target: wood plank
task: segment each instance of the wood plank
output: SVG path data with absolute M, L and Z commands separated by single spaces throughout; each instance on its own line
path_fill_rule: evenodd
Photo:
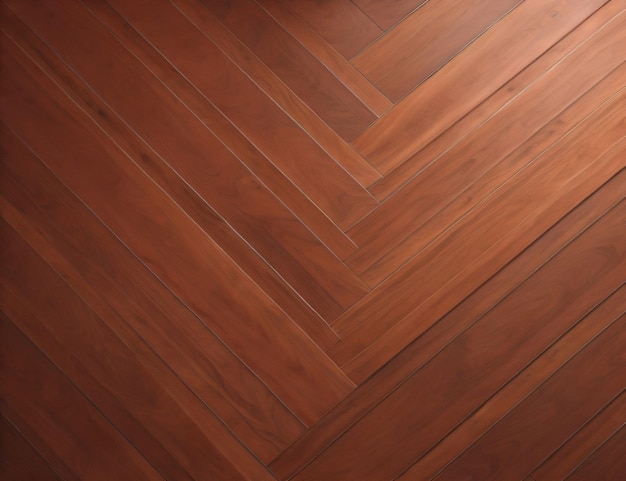
M 584 233 L 478 321 L 460 335 L 331 445 L 325 451 L 294 478 L 298 481 L 345 479 L 347 472 L 353 478 L 366 480 L 394 479 L 441 439 L 478 406 L 488 399 L 596 305 L 623 283 L 626 264 L 626 246 L 621 241 L 626 231 L 626 200 L 622 202 Z
M 0 479 L 19 481 L 30 481 L 34 480 L 43 481 L 53 481 L 62 479 L 15 427 L 2 415 L 0 415 Z
M 268 67 L 261 75 L 252 75 L 253 79 L 269 94 L 274 98 L 273 92 L 269 92 L 259 81 L 267 83 L 263 78 L 277 76 L 294 92 L 293 100 L 300 99 L 344 139 L 350 140 L 372 123 L 377 117 L 322 64 L 307 50 L 275 21 L 262 7 L 252 0 L 238 0 L 226 2 L 179 1 L 175 3 L 194 23 L 202 32 L 220 47 L 226 43 L 234 43 L 214 24 L 221 22 L 248 50 L 248 56 L 259 60 Z M 233 56 L 227 52 L 234 62 L 246 72 L 250 74 L 249 62 L 238 62 L 242 55 Z M 301 125 L 309 132 L 308 125 Z M 220 19 L 213 23 L 212 19 Z M 286 110 L 289 114 L 289 106 Z
M 393 25 L 412 12 L 427 2 L 427 0 L 398 0 L 391 2 L 384 0 L 351 0 L 384 30 L 390 29 Z
M 300 0 L 296 2 L 281 0 L 286 6 L 311 26 L 317 33 L 346 58 L 351 58 L 382 34 L 383 32 L 374 22 L 349 0 Z
M 624 446 L 626 442 L 626 427 L 624 426 L 603 445 L 570 476 L 566 478 L 569 481 L 581 481 L 591 479 L 602 481 L 608 481 L 618 479 L 622 476 L 626 469 L 626 459 L 624 456 Z
M 592 36 L 626 8 L 626 2 L 622 0 L 613 0 L 606 4 L 521 72 L 505 84 L 496 92 L 409 159 L 370 188 L 371 193 L 381 202 L 416 175 L 431 162 L 443 155 L 494 116 L 504 107 L 549 72 L 556 65 L 581 46 Z
M 361 380 L 391 358 L 391 349 L 395 354 L 517 255 L 559 219 L 624 167 L 623 153 L 626 143 L 622 140 L 625 119 L 620 113 L 626 101 L 626 91 L 622 91 L 549 150 L 545 151 L 509 183 L 410 261 L 336 323 L 340 335 L 352 326 L 353 332 L 332 348 L 334 359 Z M 563 157 L 569 159 L 567 164 L 562 162 Z M 352 362 L 350 368 L 344 362 Z M 421 286 L 416 293 L 415 286 Z
M 158 370 L 159 377 L 142 365 L 139 352 L 144 351 L 136 340 L 129 342 L 134 350 L 108 327 L 111 317 L 102 320 L 91 309 L 7 224 L 3 222 L 3 253 L 0 259 L 2 284 L 18 298 L 23 305 L 27 303 L 32 315 L 26 313 L 11 300 L 3 301 L 10 311 L 9 316 L 19 329 L 47 355 L 50 359 L 98 408 L 166 479 L 246 479 L 236 468 L 236 459 L 226 460 L 216 447 L 215 443 L 190 415 L 187 406 L 177 404 L 159 380 L 167 375 L 162 369 Z
M 363 296 L 367 289 L 359 279 L 332 253 L 270 192 L 197 119 L 164 88 L 154 87 L 155 78 L 120 45 L 106 47 L 114 39 L 78 4 L 76 26 L 86 29 L 85 40 L 96 35 L 93 47 L 110 52 L 109 60 L 127 68 L 115 78 L 108 75 L 105 61 L 97 61 L 82 52 L 76 53 L 95 69 L 88 74 L 98 78 L 110 102 L 153 148 L 162 159 L 147 159 L 140 155 L 137 160 L 144 164 L 161 163 L 161 171 L 173 169 L 190 184 L 185 190 L 192 188 L 220 213 L 240 234 L 324 319 L 333 320 L 347 307 Z M 323 324 L 318 327 L 333 342 L 333 336 Z M 135 134 L 125 129 L 125 136 L 132 145 Z M 301 250 L 309 250 L 312 255 L 309 259 L 299 257 Z M 68 15 L 73 11 L 70 3 L 63 12 Z M 211 161 L 207 164 L 206 151 L 212 152 Z M 158 106 L 154 108 L 154 98 L 162 99 Z M 103 116 L 98 112 L 94 118 L 99 122 Z M 71 44 L 71 36 L 63 40 Z M 130 99 L 128 87 L 133 86 Z
M 353 145 L 372 165 L 385 174 L 392 170 L 418 151 L 456 122 L 531 63 L 603 5 L 607 0 L 582 1 L 550 0 L 529 0 L 522 3 L 512 14 L 507 16 L 467 48 L 462 55 L 450 61 L 434 76 L 425 81 L 388 114 L 354 140 Z
M 254 37 L 245 45 L 206 8 L 206 3 L 201 3 L 197 0 L 178 0 L 175 5 L 236 64 L 336 161 L 363 186 L 369 186 L 382 176 L 367 162 L 332 128 L 333 122 L 320 110 L 324 108 L 340 122 L 357 125 L 356 119 L 350 120 L 350 116 L 354 117 L 355 112 L 348 112 L 340 96 L 348 96 L 348 104 L 358 102 L 357 111 L 361 111 L 367 119 L 362 127 L 368 125 L 375 117 L 346 87 L 294 39 L 286 32 L 258 5 L 252 4 L 254 18 L 260 17 L 263 22 L 258 28 L 262 29 L 267 22 L 283 41 L 275 42 L 277 50 L 295 50 L 295 52 L 284 52 L 277 57 L 271 49 L 263 48 L 269 52 L 253 52 L 259 44 Z M 293 64 L 302 55 L 306 56 L 304 61 Z M 235 25 L 247 20 L 236 18 Z M 337 95 L 326 94 L 336 91 Z M 242 33 L 253 32 L 246 29 Z M 317 99 L 323 95 L 325 100 Z M 284 62 L 290 63 L 285 67 Z
M 358 69 L 392 101 L 397 102 L 410 91 L 429 77 L 503 16 L 520 4 L 522 0 L 480 0 L 469 3 L 462 0 L 445 0 L 437 2 L 428 2 L 403 21 L 382 38 L 370 45 L 352 60 L 353 65 Z
M 536 481 L 547 481 L 555 479 L 564 479 L 574 470 L 621 427 L 626 423 L 626 392 L 622 393 L 563 445 L 538 468 L 531 474 Z
M 347 232 L 361 248 L 347 260 L 348 265 L 372 286 L 378 283 L 429 242 L 490 195 L 525 167 L 525 163 L 543 151 L 574 127 L 626 83 L 626 53 L 615 47 L 626 41 L 626 15 L 621 15 L 598 35 L 498 113 L 476 131 L 429 165 L 404 187 Z M 430 221 L 437 223 L 439 229 L 431 232 L 419 228 Z
M 25 426 L 35 428 L 43 443 L 61 459 L 68 471 L 67 479 L 109 480 L 114 479 L 164 480 L 155 470 L 68 379 L 11 323 L 4 313 L 0 312 L 0 324 L 3 340 L 0 344 L 0 378 L 3 387 L 2 406 L 3 414 L 20 430 Z
M 114 7 L 175 67 L 183 74 L 261 151 L 324 212 L 341 228 L 347 228 L 377 205 L 376 201 L 305 132 L 268 97 L 170 2 L 158 0 L 158 4 L 137 2 L 111 2 Z M 204 66 L 208 64 L 214 67 L 208 70 Z M 29 22 L 34 22 L 34 18 L 28 17 Z
M 535 360 L 515 378 L 473 413 L 456 429 L 446 437 L 408 470 L 398 479 L 404 481 L 431 480 L 449 464 L 460 456 L 475 442 L 480 443 L 484 434 L 510 412 L 515 409 L 520 400 L 525 399 L 567 362 L 589 343 L 601 335 L 606 328 L 624 314 L 626 303 L 626 287 L 621 287 Z
M 527 249 L 432 327 L 355 390 L 270 464 L 272 470 L 282 479 L 287 479 L 317 456 L 326 447 L 398 387 L 408 377 L 424 365 L 459 334 L 478 320 L 511 291 L 545 263 L 614 205 L 624 198 L 624 184 L 626 180 L 626 169 L 622 171 L 561 220 Z
M 193 390 L 237 436 L 247 446 L 261 459 L 271 460 L 302 433 L 304 427 L 295 417 L 234 353 L 227 348 L 173 293 L 160 283 L 123 244 L 94 217 L 31 153 L 3 128 L 0 138 L 2 150 L 0 189 L 7 200 L 0 207 L 7 222 L 65 278 L 83 298 L 95 304 L 95 299 L 108 303 L 160 356 L 189 388 Z M 64 258 L 60 263 L 55 255 L 44 256 L 52 248 Z
M 340 54 L 321 38 L 313 29 L 278 0 L 256 0 L 260 5 L 287 31 L 333 72 L 335 76 L 365 104 L 374 113 L 379 116 L 388 110 L 393 104 Z
M 487 481 L 498 479 L 520 479 L 528 474 L 549 454 L 623 390 L 626 385 L 626 359 L 623 355 L 623 348 L 626 342 L 626 315 L 619 319 L 521 403 L 434 479 L 439 480 L 478 479 Z M 595 471 L 586 471 L 593 476 L 582 476 L 578 479 L 597 479 L 610 472 L 611 462 L 594 465 Z M 623 474 L 623 470 L 614 470 L 612 475 Z M 623 443 L 618 456 L 623 459 Z M 617 439 L 626 440 L 626 436 L 618 434 Z M 618 479 L 608 476 L 603 479 Z M 616 451 L 611 455 L 617 458 Z
M 2 94 L 3 115 L 11 119 L 9 126 L 116 234 L 119 238 L 237 354 L 278 396 L 305 423 L 313 422 L 353 388 L 353 384 L 295 324 L 220 250 L 218 246 L 130 161 L 86 116 L 50 85 L 35 82 L 15 66 L 5 82 Z M 91 159 L 89 170 L 81 167 L 84 158 Z M 265 354 L 270 351 L 274 354 L 270 358 Z

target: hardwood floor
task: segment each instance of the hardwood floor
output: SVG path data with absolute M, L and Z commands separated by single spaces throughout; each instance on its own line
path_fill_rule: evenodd
M 621 480 L 626 469 L 626 125 L 626 0 L 403 0 L 395 2 L 376 0 L 2 0 L 0 94 L 0 480 L 100 480 L 123 479 L 280 481 L 553 480 Z

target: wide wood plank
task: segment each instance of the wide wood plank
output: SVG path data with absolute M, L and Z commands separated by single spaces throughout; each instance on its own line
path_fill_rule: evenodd
M 427 2 L 427 0 L 398 0 L 391 2 L 384 0 L 351 0 L 358 6 L 383 29 L 387 30 L 404 17 Z
M 615 47 L 626 41 L 626 15 L 621 15 L 592 39 L 477 130 L 429 165 L 405 186 L 377 209 L 348 231 L 350 235 L 361 248 L 349 258 L 348 263 L 357 273 L 362 274 L 370 285 L 377 284 L 414 253 L 496 190 L 524 167 L 526 162 L 547 148 L 575 126 L 626 83 L 626 53 Z M 421 226 L 433 218 L 441 228 L 426 236 Z M 592 87 L 608 75 L 598 86 Z
M 564 479 L 571 473 L 622 426 L 626 423 L 626 392 L 622 392 L 618 397 L 592 419 L 538 468 L 531 474 L 536 481 L 547 481 L 555 479 Z
M 90 213 L 30 152 L 2 129 L 2 175 L 0 190 L 11 205 L 3 205 L 3 217 L 36 249 L 46 253 L 48 241 L 68 262 L 59 264 L 53 255 L 45 258 L 59 273 L 74 281 L 74 289 L 86 298 L 101 296 L 152 346 L 184 382 L 193 389 L 234 433 L 262 459 L 271 459 L 279 453 L 301 433 L 304 427 L 261 381 L 169 290 Z M 85 283 L 96 287 L 97 294 L 85 287 Z M 228 379 L 238 379 L 239 383 L 231 385 Z M 82 225 L 79 232 L 73 227 L 77 224 Z M 250 398 L 255 400 L 254 407 L 249 404 Z M 68 265 L 76 265 L 76 273 Z
M 333 354 L 339 363 L 351 362 L 353 366 L 345 368 L 351 373 L 361 372 L 360 379 L 372 372 L 389 359 L 383 352 L 393 349 L 395 354 L 410 342 L 406 332 L 411 332 L 412 338 L 425 331 L 414 322 L 427 328 L 524 249 L 538 236 L 624 166 L 623 155 L 626 142 L 618 143 L 623 136 L 625 119 L 620 113 L 626 100 L 626 92 L 621 92 L 553 147 L 540 155 L 524 170 L 478 208 L 465 217 L 448 232 L 414 258 L 337 322 L 340 333 L 352 325 L 352 333 L 333 347 Z M 413 293 L 415 284 L 421 286 L 420 292 L 408 296 L 407 292 Z M 530 198 L 525 194 L 532 190 L 537 197 Z M 353 359 L 364 347 L 368 351 Z M 570 159 L 567 164 L 560 162 L 564 158 Z M 615 144 L 615 150 L 608 152 L 611 146 Z M 400 323 L 391 329 L 393 322 Z
M 310 25 L 324 39 L 346 58 L 352 57 L 383 33 L 383 32 L 374 22 L 349 0 L 305 0 L 289 1 L 281 0 L 286 6 Z
M 352 145 L 383 173 L 389 172 L 422 148 L 466 114 L 527 66 L 604 4 L 606 0 L 583 1 L 549 0 L 530 0 L 523 3 L 467 48 L 462 56 L 456 57 L 409 95 L 394 109 L 356 139 Z
M 59 481 L 62 479 L 15 427 L 4 416 L 0 415 L 0 479 L 19 481 L 30 481 L 34 480 L 43 481 Z
M 626 228 L 626 201 L 623 201 L 478 321 L 454 340 L 336 441 L 293 479 L 299 480 L 344 479 L 347 474 L 365 480 L 392 479 L 401 473 L 443 437 L 474 409 L 497 391 L 596 305 L 624 282 L 624 270 L 626 266 L 625 245 L 621 242 Z
M 53 90 L 45 91 L 50 85 L 40 86 L 15 66 L 12 70 L 10 89 L 2 89 L 3 115 L 11 119 L 9 125 L 76 194 L 117 234 L 119 238 L 237 354 L 305 423 L 313 422 L 353 388 L 352 384 L 310 339 L 219 248 L 214 242 L 159 189 L 81 112 L 61 93 Z M 84 158 L 90 159 L 91 168 L 87 170 L 79 167 Z M 245 331 L 240 330 L 242 323 L 247 326 Z M 170 258 L 173 254 L 176 261 L 173 265 Z M 272 358 L 266 355 L 269 349 L 273 354 Z M 294 391 L 294 383 L 301 386 Z
M 393 29 L 385 36 L 368 47 L 352 60 L 353 64 L 375 85 L 394 102 L 398 102 L 407 93 L 433 74 L 467 45 L 508 12 L 519 4 L 522 0 L 482 0 L 471 2 L 460 0 L 444 0 L 436 2 L 428 2 Z
M 626 442 L 626 426 L 624 426 L 591 456 L 573 473 L 567 477 L 567 481 L 580 481 L 592 479 L 600 481 L 608 481 L 618 479 L 622 476 L 626 469 L 626 459 L 624 455 L 624 446 Z
M 626 7 L 625 0 L 611 0 L 517 75 L 509 81 L 483 102 L 414 155 L 370 188 L 370 192 L 381 201 L 391 195 L 433 161 L 439 158 L 495 115 L 504 107 L 549 72 L 555 66 L 566 58 L 615 17 L 620 15 Z
M 71 480 L 88 479 L 105 481 L 115 479 L 164 480 L 159 474 L 109 422 L 97 409 L 9 320 L 4 313 L 0 312 L 0 325 L 3 341 L 0 345 L 0 379 L 3 387 L 2 412 L 19 430 L 34 429 L 40 439 L 35 446 L 41 442 L 57 456 L 62 464 L 59 471 L 62 477 Z
M 232 121 L 262 152 L 276 163 L 277 167 L 307 195 L 342 229 L 352 224 L 376 205 L 376 201 L 310 137 L 225 56 L 210 39 L 199 30 L 171 3 L 159 0 L 158 4 L 137 2 L 110 2 L 132 24 L 178 69 Z M 207 71 L 202 65 L 210 64 L 214 67 Z M 282 139 L 289 139 L 288 144 Z
M 375 120 L 376 116 L 370 111 L 309 52 L 287 32 L 253 0 L 238 0 L 226 2 L 207 2 L 203 4 L 188 1 L 175 3 L 201 28 L 201 24 L 194 20 L 198 17 L 208 18 L 204 12 L 210 11 L 225 26 L 305 103 L 323 120 L 344 138 L 349 140 L 353 138 Z M 200 28 L 205 34 L 219 45 L 219 40 L 214 38 L 223 36 L 208 22 L 209 29 Z M 355 8 L 350 2 L 346 0 L 347 4 Z M 291 5 L 304 5 L 300 2 Z
M 435 479 L 439 480 L 478 479 L 486 481 L 500 479 L 520 479 L 530 473 L 542 460 L 547 452 L 552 452 L 590 418 L 601 409 L 626 387 L 626 359 L 623 355 L 623 348 L 626 341 L 626 316 L 621 317 L 595 340 L 505 417 L 458 458 Z M 611 463 L 603 460 L 602 464 L 597 464 L 594 471 L 586 471 L 595 479 L 602 478 L 604 472 L 608 479 L 617 479 L 608 475 Z M 626 436 L 619 434 L 615 440 L 625 440 Z M 619 457 L 623 459 L 623 443 Z M 613 470 L 614 475 L 624 471 Z M 578 479 L 591 479 L 582 476 Z
M 459 334 L 478 320 L 535 271 L 539 268 L 624 197 L 624 184 L 626 180 L 626 169 L 621 172 L 560 221 L 527 249 L 442 319 L 407 347 L 373 376 L 363 383 L 326 416 L 310 429 L 274 461 L 269 465 L 283 480 L 289 477 L 317 456 L 320 452 L 395 389 L 408 377 L 424 365 Z
M 113 79 L 106 74 L 106 63 L 96 62 L 83 52 L 76 53 L 86 62 L 88 75 L 102 80 L 103 91 L 127 122 L 131 122 L 138 132 L 159 154 L 166 170 L 172 168 L 188 182 L 190 186 L 221 214 L 324 319 L 333 320 L 347 307 L 363 296 L 367 289 L 353 273 L 334 255 L 270 192 L 198 120 L 163 87 L 159 88 L 152 75 L 118 43 L 119 51 L 111 52 L 110 60 L 123 64 L 124 59 L 128 60 L 125 82 L 121 83 L 121 78 Z M 97 29 L 98 22 L 78 5 L 75 12 L 82 21 L 75 23 L 94 35 L 98 31 L 103 35 L 94 38 L 93 48 L 104 48 L 103 44 L 113 39 L 106 40 L 106 31 Z M 146 112 L 146 107 L 154 109 L 151 98 L 162 98 L 157 113 Z M 304 249 L 316 254 L 307 261 L 299 258 L 296 254 Z M 125 87 L 132 84 L 138 91 L 129 99 Z M 211 163 L 206 162 L 206 151 L 212 152 Z M 127 132 L 133 144 L 135 133 Z M 63 37 L 64 41 L 71 45 L 71 37 Z M 147 165 L 152 162 L 140 156 Z M 332 281 L 331 272 L 338 282 Z M 99 122 L 102 115 L 96 115 Z

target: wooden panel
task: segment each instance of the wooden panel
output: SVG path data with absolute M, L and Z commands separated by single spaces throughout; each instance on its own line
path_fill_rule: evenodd
M 418 151 L 475 107 L 538 57 L 581 22 L 604 4 L 606 0 L 583 1 L 549 0 L 529 0 L 522 4 L 465 50 L 463 56 L 458 56 L 404 99 L 400 104 L 354 141 L 353 145 L 381 172 L 387 173 Z
M 570 476 L 566 478 L 569 481 L 581 481 L 591 479 L 602 481 L 608 481 L 617 479 L 625 473 L 626 469 L 626 459 L 624 455 L 624 447 L 626 443 L 626 426 L 623 426 L 616 434 L 603 445 Z
M 3 414 L 19 429 L 24 425 L 36 430 L 43 443 L 61 459 L 67 471 L 61 473 L 64 478 L 76 480 L 80 479 L 103 480 L 117 479 L 164 480 L 153 468 L 61 372 L 0 312 L 0 325 L 3 341 L 0 345 L 0 380 L 3 386 L 2 407 Z
M 282 479 L 286 479 L 317 456 L 327 446 L 357 421 L 374 406 L 392 392 L 408 377 L 425 364 L 459 334 L 478 320 L 537 269 L 547 262 L 584 230 L 624 197 L 624 187 L 626 180 L 626 169 L 622 171 L 569 214 L 485 284 L 400 353 L 373 376 L 361 385 L 317 424 L 311 428 L 272 463 L 271 468 Z
M 442 229 L 426 236 L 420 226 L 436 216 L 437 223 L 445 229 L 482 201 L 524 168 L 525 164 L 556 141 L 626 83 L 626 65 L 612 71 L 626 60 L 626 53 L 615 47 L 626 42 L 626 14 L 621 16 L 533 85 L 472 134 L 429 165 L 391 198 L 347 232 L 361 248 L 348 260 L 348 264 L 359 274 L 367 272 L 364 277 L 370 285 L 375 285 L 390 274 L 421 247 L 427 245 Z M 608 78 L 588 93 L 589 89 L 608 74 Z M 389 255 L 396 243 L 403 244 Z M 442 215 L 445 209 L 449 215 Z
M 336 441 L 293 479 L 300 480 L 345 479 L 346 474 L 362 480 L 392 479 L 414 462 L 469 414 L 468 406 L 478 406 L 496 392 L 538 355 L 623 282 L 626 265 L 626 245 L 620 242 L 626 232 L 626 201 L 623 201 L 552 260 L 433 358 Z
M 34 248 L 43 253 L 51 251 L 48 243 L 67 260 L 60 263 L 55 255 L 43 256 L 59 273 L 73 281 L 73 288 L 86 299 L 103 298 L 152 346 L 186 384 L 262 459 L 272 459 L 301 433 L 304 427 L 259 379 L 169 290 L 164 286 L 63 186 L 50 173 L 27 149 L 2 129 L 2 177 L 0 187 L 4 197 L 20 210 L 8 204 L 2 205 L 3 216 Z M 96 294 L 86 286 L 98 286 Z M 231 384 L 229 379 L 238 379 L 239 383 Z M 76 272 L 70 267 L 68 260 L 76 267 Z M 254 407 L 249 404 L 250 398 L 255 400 Z M 78 223 L 81 227 L 79 232 L 74 227 Z
M 536 481 L 548 481 L 554 479 L 564 479 L 586 459 L 622 426 L 626 423 L 626 393 L 622 392 L 618 397 L 592 419 L 536 470 L 531 474 Z M 604 472 L 600 469 L 597 473 Z
M 315 142 L 254 84 L 205 36 L 177 9 L 168 2 L 112 2 L 116 9 L 126 17 L 150 42 L 230 119 L 257 147 L 276 163 L 277 167 L 298 186 L 334 221 L 342 228 L 349 226 L 373 208 L 376 204 L 375 200 Z M 210 63 L 214 67 L 208 70 L 202 66 Z M 168 31 L 161 28 L 167 19 Z M 283 139 L 291 139 L 287 144 Z
M 59 476 L 52 468 L 23 436 L 5 417 L 0 415 L 0 479 L 16 481 L 51 481 L 62 480 Z
M 537 464 L 545 457 L 545 453 L 554 451 L 590 417 L 615 397 L 626 385 L 626 359 L 623 354 L 626 337 L 626 316 L 623 316 L 553 376 L 549 379 L 458 458 L 434 480 L 478 479 L 486 481 L 500 479 L 520 479 L 530 473 Z M 609 472 L 611 463 L 604 460 L 591 472 L 594 480 Z M 618 435 L 616 439 L 626 440 L 624 435 Z M 614 469 L 613 476 L 624 471 Z M 578 479 L 592 479 L 587 476 L 582 476 Z M 619 457 L 623 458 L 623 445 Z M 605 479 L 617 479 L 608 475 Z M 616 451 L 611 455 L 617 458 Z M 622 461 L 621 466 L 626 467 Z
M 623 155 L 626 141 L 617 145 L 614 151 L 607 153 L 607 146 L 615 144 L 623 135 L 625 118 L 620 113 L 626 101 L 626 92 L 621 92 L 554 147 L 544 153 L 481 206 L 464 218 L 442 237 L 423 250 L 371 295 L 335 323 L 340 333 L 353 327 L 353 332 L 333 347 L 333 356 L 351 374 L 361 372 L 354 379 L 369 375 L 390 358 L 392 345 L 395 354 L 497 271 L 594 190 L 594 186 L 605 182 L 624 166 Z M 365 347 L 368 351 L 351 361 Z M 421 286 L 420 292 L 413 293 L 415 285 Z M 533 198 L 526 196 L 527 192 L 533 192 Z M 568 163 L 562 163 L 563 158 L 569 159 Z M 379 337 L 387 329 L 385 337 Z M 349 360 L 352 366 L 344 365 Z M 394 322 L 399 323 L 390 330 Z
M 118 236 L 176 294 L 228 345 L 232 348 L 305 423 L 312 423 L 352 389 L 353 385 L 323 353 L 212 241 L 107 138 L 58 91 L 48 91 L 57 101 L 47 98 L 41 86 L 31 80 L 15 65 L 11 71 L 11 84 L 7 78 L 2 94 L 3 115 L 11 118 L 10 126 L 42 159 Z M 84 158 L 90 159 L 90 169 L 80 169 Z M 242 322 L 246 327 L 245 332 L 239 328 Z M 272 358 L 266 355 L 269 349 L 273 354 Z M 294 391 L 294 384 L 301 386 Z
M 192 187 L 222 214 L 261 255 L 327 320 L 335 319 L 343 309 L 362 297 L 367 288 L 331 253 L 266 188 L 187 110 L 162 87 L 155 86 L 155 78 L 118 45 L 119 51 L 112 50 L 109 61 L 118 63 L 118 68 L 126 67 L 125 73 L 114 78 L 107 75 L 107 62 L 96 62 L 83 51 L 74 54 L 87 64 L 85 68 L 90 77 L 102 79 L 102 87 L 109 100 L 120 112 L 174 169 L 188 181 Z M 107 40 L 104 29 L 98 30 L 96 21 L 84 10 L 83 16 L 79 16 L 76 25 L 86 29 L 85 39 L 99 31 L 102 35 L 94 39 L 92 48 L 103 49 L 112 39 Z M 314 254 L 308 261 L 294 256 L 305 249 Z M 156 112 L 152 99 L 162 99 Z M 212 152 L 210 164 L 206 160 L 206 151 Z M 128 95 L 128 86 L 132 86 L 132 99 Z M 72 12 L 68 6 L 65 10 L 66 15 Z M 56 33 L 61 37 L 65 31 L 60 30 Z M 64 39 L 70 45 L 71 36 Z M 91 29 L 89 19 L 95 23 Z
M 413 156 L 369 189 L 377 199 L 382 200 L 389 196 L 434 160 L 439 158 L 495 115 L 504 107 L 545 75 L 556 65 L 581 46 L 593 35 L 615 17 L 620 15 L 626 7 L 624 0 L 611 0 L 521 72 L 505 84 L 496 92 Z
M 486 29 L 504 15 L 519 4 L 521 0 L 481 0 L 470 2 L 462 0 L 445 0 L 436 2 L 428 2 L 378 41 L 372 44 L 353 59 L 353 64 L 386 95 L 395 103 L 411 90 L 433 74 Z
M 278 0 L 256 0 L 260 5 L 286 30 L 332 71 L 334 75 L 362 101 L 373 112 L 380 116 L 392 106 L 391 102 L 353 67 L 351 63 L 342 56 L 322 39 L 309 25 L 292 12 Z
M 349 140 L 353 138 L 375 120 L 376 116 L 371 112 L 312 55 L 288 33 L 253 0 L 238 0 L 225 2 L 206 2 L 202 4 L 195 2 L 177 2 L 196 25 L 201 26 L 194 18 L 206 16 L 203 12 L 210 11 L 278 77 L 323 120 L 345 138 Z M 201 29 L 211 39 L 220 36 L 215 28 Z M 289 7 L 303 4 L 291 2 Z M 346 0 L 346 4 L 353 6 Z
M 384 0 L 351 0 L 357 5 L 372 19 L 382 28 L 386 30 L 393 26 L 397 22 L 407 15 L 427 2 L 427 0 L 398 0 L 391 2 Z
M 352 57 L 384 32 L 366 15 L 349 0 L 280 0 L 291 10 L 312 26 L 315 31 L 346 58 Z

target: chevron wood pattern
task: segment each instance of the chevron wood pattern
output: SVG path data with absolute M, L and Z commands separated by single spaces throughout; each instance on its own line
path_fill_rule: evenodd
M 471 480 L 482 481 L 623 480 L 626 463 L 626 0 L 1 0 L 0 11 L 1 70 L 0 75 L 0 480 L 364 481 Z

